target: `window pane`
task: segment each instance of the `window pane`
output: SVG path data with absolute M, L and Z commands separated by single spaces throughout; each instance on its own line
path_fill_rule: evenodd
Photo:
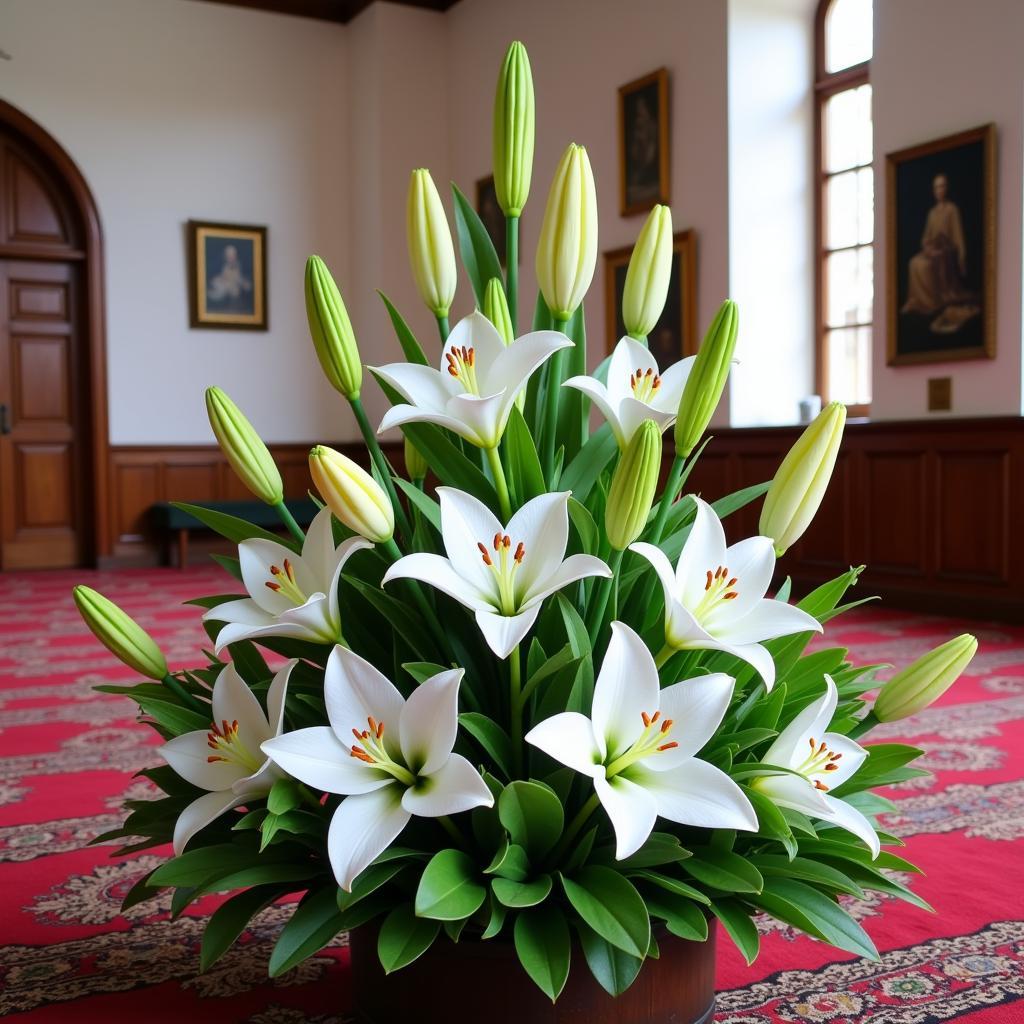
M 865 85 L 838 93 L 825 101 L 824 118 L 825 146 L 825 169 L 829 173 L 872 163 L 871 85 Z
M 833 0 L 825 19 L 825 64 L 827 72 L 835 72 L 871 59 L 873 47 L 872 0 Z
M 838 400 L 850 405 L 869 404 L 871 399 L 871 327 L 844 329 L 828 332 L 825 339 L 828 374 L 828 395 L 830 400 Z
M 838 327 L 860 323 L 870 323 L 873 318 L 873 250 L 870 246 L 833 253 L 827 257 L 826 272 L 826 289 L 827 299 L 826 322 L 828 327 Z
M 874 216 L 873 209 L 873 173 L 870 167 L 857 171 L 844 172 L 829 179 L 826 185 L 827 226 L 826 247 L 832 249 L 870 243 L 873 239 Z

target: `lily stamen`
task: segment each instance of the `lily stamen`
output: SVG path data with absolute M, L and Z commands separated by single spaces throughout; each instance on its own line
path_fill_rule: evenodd
M 483 542 L 476 542 L 484 564 L 493 571 L 497 585 L 498 599 L 504 614 L 514 614 L 516 610 L 514 583 L 515 574 L 524 559 L 526 548 L 524 542 L 519 540 L 511 557 L 512 540 L 509 535 L 499 532 L 494 534 L 490 551 Z M 491 549 L 497 557 L 497 563 L 492 556 Z
M 479 395 L 479 390 L 475 366 L 475 351 L 473 347 L 453 347 L 445 354 L 448 374 L 460 382 L 468 394 Z
M 728 567 L 719 565 L 713 572 L 710 568 L 706 570 L 705 595 L 694 611 L 697 616 L 705 615 L 713 609 L 719 602 L 734 600 L 739 596 L 737 588 L 738 577 L 730 575 Z
M 223 720 L 219 726 L 215 721 L 211 723 L 211 728 L 207 735 L 207 746 L 215 752 L 207 757 L 207 764 L 222 763 L 234 763 L 251 772 L 257 771 L 264 762 L 250 751 L 238 737 L 239 724 L 237 720 L 230 722 Z
M 297 606 L 304 604 L 308 598 L 297 582 L 293 566 L 289 558 L 284 558 L 283 563 L 283 569 L 275 564 L 270 565 L 270 570 L 273 580 L 265 582 L 265 586 L 269 589 L 284 596 Z
M 383 720 L 378 720 L 373 716 L 369 716 L 367 720 L 368 728 L 364 729 L 353 727 L 352 732 L 357 742 L 350 747 L 350 755 L 366 764 L 382 770 L 407 785 L 412 785 L 415 779 L 412 773 L 403 765 L 395 761 L 387 750 L 383 742 L 385 727 Z
M 654 398 L 661 385 L 661 377 L 649 366 L 646 370 L 639 368 L 630 375 L 630 386 L 634 396 L 638 400 L 648 403 Z
M 633 764 L 657 753 L 676 748 L 679 744 L 675 741 L 662 742 L 673 728 L 674 723 L 673 719 L 662 719 L 660 709 L 652 714 L 642 711 L 641 716 L 644 728 L 640 735 L 629 749 L 607 767 L 606 774 L 608 778 L 612 778 Z

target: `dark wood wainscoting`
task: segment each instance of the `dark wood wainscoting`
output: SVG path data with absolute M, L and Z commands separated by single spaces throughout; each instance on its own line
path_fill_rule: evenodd
M 1024 622 L 1024 536 L 1015 528 L 1024 506 L 1024 419 L 1001 418 L 873 423 L 850 422 L 828 494 L 817 517 L 802 540 L 780 561 L 780 571 L 804 588 L 833 577 L 851 565 L 868 565 L 858 587 L 861 595 L 877 594 L 896 606 L 968 617 L 993 617 Z M 720 430 L 691 476 L 689 488 L 711 498 L 769 479 L 800 432 L 798 428 Z M 728 530 L 732 540 L 757 532 L 761 501 L 738 513 Z

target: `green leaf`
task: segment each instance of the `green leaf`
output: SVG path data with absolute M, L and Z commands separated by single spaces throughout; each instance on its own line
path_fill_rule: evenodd
M 348 574 L 343 574 L 344 581 L 351 586 L 383 616 L 399 630 L 404 640 L 422 657 L 432 655 L 436 648 L 435 640 L 425 629 L 422 617 L 409 606 L 383 589 L 372 585 Z
M 269 975 L 275 978 L 323 948 L 338 932 L 342 926 L 341 916 L 336 905 L 336 886 L 332 884 L 308 896 L 300 905 L 284 927 L 272 951 L 269 967 Z
M 589 635 L 584 622 L 577 610 L 564 594 L 558 593 L 556 597 L 558 607 L 561 613 L 569 643 L 574 657 L 581 658 L 590 656 L 592 652 Z
M 407 866 L 401 858 L 380 863 L 375 863 L 364 870 L 357 876 L 350 892 L 339 888 L 336 894 L 336 901 L 339 911 L 345 911 L 378 890 L 393 878 Z
M 704 941 L 708 934 L 707 919 L 699 906 L 687 897 L 666 892 L 647 898 L 646 903 L 650 915 L 664 920 L 670 933 L 689 941 Z
M 429 948 L 439 933 L 440 925 L 437 921 L 424 919 L 416 916 L 409 904 L 401 904 L 390 912 L 381 927 L 378 938 L 378 958 L 387 975 L 413 962 Z
M 767 854 L 753 854 L 750 859 L 764 877 L 796 878 L 813 883 L 818 886 L 854 896 L 859 899 L 866 898 L 863 889 L 842 872 L 826 864 L 805 858 L 795 856 L 792 860 L 783 856 Z
M 393 478 L 395 483 L 405 494 L 408 499 L 439 533 L 441 529 L 440 507 L 437 501 L 426 494 L 417 487 L 408 481 L 398 476 Z
M 791 858 L 797 853 L 797 843 L 793 836 L 792 831 L 782 811 L 776 806 L 772 800 L 763 794 L 744 786 L 743 791 L 750 801 L 758 817 L 759 829 L 759 834 L 777 840 L 783 844 Z
M 749 913 L 739 901 L 726 898 L 713 900 L 711 910 L 730 936 L 749 966 L 756 960 L 759 950 L 759 933 Z
M 207 507 L 180 502 L 171 502 L 171 506 L 189 514 L 216 533 L 237 544 L 245 540 L 256 538 L 270 541 L 274 543 L 298 551 L 297 543 L 290 537 L 277 535 L 237 517 Z
M 903 781 L 905 777 L 901 773 L 905 766 L 923 753 L 920 748 L 898 743 L 879 743 L 867 745 L 868 756 L 855 774 L 842 785 L 831 791 L 830 795 L 840 797 L 850 793 Z
M 144 697 L 134 697 L 141 709 L 155 721 L 175 735 L 181 735 L 189 731 L 208 730 L 210 726 L 210 718 L 166 700 Z
M 532 907 L 542 903 L 550 893 L 552 888 L 552 881 L 550 875 L 544 874 L 531 881 L 514 881 L 507 878 L 497 877 L 492 880 L 492 889 L 496 898 L 504 905 L 510 908 L 523 908 Z
M 267 798 L 267 808 L 270 813 L 276 815 L 282 815 L 300 805 L 303 799 L 303 794 L 299 784 L 291 778 L 278 778 L 272 786 Z
M 453 182 L 452 189 L 457 234 L 461 259 L 471 283 L 478 308 L 483 308 L 487 282 L 493 278 L 503 279 L 501 265 L 488 232 L 472 205 Z
M 552 905 L 521 914 L 517 917 L 514 929 L 514 944 L 521 964 L 534 983 L 554 1002 L 562 991 L 569 974 L 571 951 L 571 940 L 568 924 L 562 911 Z
M 214 911 L 207 924 L 202 937 L 200 959 L 200 971 L 205 972 L 227 951 L 245 929 L 252 917 L 268 906 L 284 891 L 281 887 L 271 885 L 248 889 L 230 898 Z
M 511 777 L 512 752 L 510 739 L 505 731 L 492 719 L 480 713 L 473 712 L 459 714 L 459 723 L 480 745 L 483 749 L 495 762 L 497 766 L 507 777 Z
M 469 856 L 461 850 L 445 849 L 434 855 L 426 867 L 421 877 L 415 898 L 415 916 L 441 921 L 454 921 L 468 917 L 477 911 L 486 897 L 486 890 L 477 879 L 477 868 Z
M 622 875 L 610 868 L 592 865 L 583 869 L 572 880 L 562 875 L 562 884 L 570 903 L 586 924 L 614 946 L 633 956 L 643 958 L 649 945 L 650 935 L 650 920 L 643 900 L 633 885 Z
M 727 892 L 757 893 L 762 890 L 764 883 L 762 876 L 745 858 L 735 853 L 719 851 L 708 851 L 707 855 L 696 852 L 682 864 L 683 870 L 710 887 Z
M 224 875 L 252 865 L 256 858 L 255 851 L 228 843 L 188 850 L 159 866 L 150 876 L 149 885 L 156 887 L 189 887 L 204 884 L 211 876 Z
M 531 499 L 545 493 L 547 489 L 535 443 L 522 414 L 517 407 L 513 406 L 506 430 L 504 443 L 508 466 L 509 483 L 521 506 Z
M 689 898 L 705 905 L 710 905 L 711 901 L 705 894 L 684 882 L 660 873 L 642 870 L 630 873 L 630 877 L 650 883 L 675 894 Z
M 517 882 L 525 880 L 530 874 L 530 862 L 525 850 L 520 845 L 510 844 L 506 837 L 483 873 L 492 874 Z
M 618 996 L 627 990 L 636 978 L 643 963 L 643 958 L 630 955 L 617 948 L 584 924 L 578 922 L 577 929 L 582 949 L 590 971 L 599 984 L 612 996 Z
M 558 483 L 559 489 L 571 491 L 574 497 L 582 503 L 586 500 L 598 478 L 618 451 L 618 444 L 608 424 L 604 424 L 594 432 L 562 472 Z
M 600 531 L 593 516 L 587 508 L 571 496 L 568 502 L 568 510 L 570 518 L 580 539 L 582 550 L 586 553 L 597 555 L 600 545 Z
M 511 836 L 512 842 L 524 848 L 532 862 L 538 862 L 555 844 L 561 836 L 564 825 L 564 811 L 561 803 L 551 790 L 537 782 L 516 780 L 503 790 L 497 802 L 499 820 Z
M 421 365 L 429 365 L 429 361 L 424 353 L 422 348 L 404 319 L 386 295 L 378 289 L 378 293 L 385 305 L 406 360 L 411 363 Z
M 670 834 L 654 832 L 637 852 L 617 864 L 624 871 L 637 868 L 655 867 L 688 859 L 693 855 L 680 845 L 678 838 Z
M 506 907 L 492 895 L 489 901 L 490 907 L 490 914 L 488 922 L 481 936 L 482 941 L 496 937 L 502 930 L 508 912 Z

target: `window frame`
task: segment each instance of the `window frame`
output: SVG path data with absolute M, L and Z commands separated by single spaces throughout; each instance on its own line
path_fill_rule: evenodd
M 826 169 L 825 136 L 825 103 L 835 95 L 870 83 L 870 60 L 835 72 L 828 72 L 826 61 L 826 22 L 829 11 L 835 0 L 818 0 L 815 18 L 814 46 L 815 54 L 814 81 L 814 170 L 813 179 L 815 184 L 814 221 L 816 265 L 815 274 L 815 384 L 817 393 L 827 402 L 828 358 L 826 343 L 828 298 L 827 289 L 827 257 L 831 250 L 826 247 L 826 185 L 831 176 Z M 852 404 L 847 407 L 849 417 L 869 417 L 870 404 Z M 877 240 L 873 230 L 871 246 L 877 255 Z M 873 340 L 875 320 L 873 302 L 871 327 Z M 875 161 L 873 152 L 871 168 L 874 176 Z

